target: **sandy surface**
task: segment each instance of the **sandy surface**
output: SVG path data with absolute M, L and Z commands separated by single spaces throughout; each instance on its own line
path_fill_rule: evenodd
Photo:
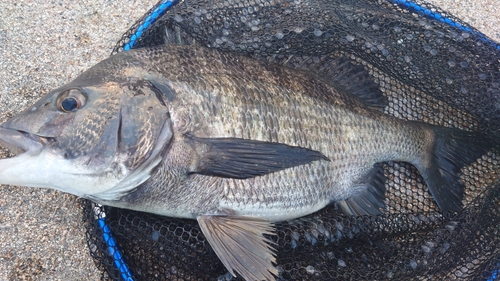
M 77 1 L 9 0 L 0 0 L 0 118 L 2 122 L 29 105 L 49 90 L 67 83 L 83 71 L 108 56 L 115 43 L 128 28 L 143 14 L 157 2 L 153 0 L 124 0 L 120 1 L 98 0 Z M 0 280 L 98 280 L 100 275 L 95 266 L 86 245 L 83 226 L 81 222 L 81 211 L 74 196 L 48 190 L 1 186 L 0 192 Z
M 98 0 L 76 1 L 9 0 L 0 2 L 0 122 L 4 121 L 32 103 L 39 97 L 51 89 L 69 82 L 81 72 L 109 55 L 112 47 L 126 29 L 141 15 L 154 4 L 155 0 L 124 0 L 120 1 Z M 97 280 L 100 274 L 96 269 L 90 256 L 85 241 L 80 210 L 74 196 L 48 190 L 1 186 L 0 191 L 0 280 Z M 500 14 L 495 12 L 500 0 L 461 0 L 457 1 L 441 0 L 432 0 L 431 2 L 454 14 L 477 28 L 496 41 L 500 41 Z

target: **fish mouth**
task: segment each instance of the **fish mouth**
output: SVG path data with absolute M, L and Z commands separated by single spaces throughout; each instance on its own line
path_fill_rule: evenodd
M 17 155 L 24 154 L 32 155 L 36 155 L 40 153 L 44 148 L 44 144 L 48 142 L 50 138 L 47 138 L 31 134 L 23 131 L 1 127 L 0 128 L 0 146 L 4 147 L 8 149 L 13 153 Z

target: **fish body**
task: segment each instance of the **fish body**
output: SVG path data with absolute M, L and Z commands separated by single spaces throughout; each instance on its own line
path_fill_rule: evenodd
M 273 234 L 272 222 L 294 219 L 314 212 L 333 202 L 339 202 L 346 213 L 354 215 L 377 214 L 383 206 L 384 180 L 377 163 L 394 160 L 408 162 L 416 166 L 424 178 L 439 206 L 446 211 L 460 209 L 463 186 L 459 179 L 459 168 L 472 162 L 486 150 L 485 142 L 472 133 L 415 122 L 404 121 L 384 114 L 373 106 L 379 105 L 384 97 L 373 94 L 370 103 L 350 94 L 325 79 L 302 72 L 236 55 L 198 47 L 184 46 L 162 46 L 119 53 L 89 69 L 69 84 L 50 92 L 34 105 L 0 126 L 0 141 L 5 145 L 25 152 L 13 158 L 0 160 L 0 183 L 58 189 L 107 205 L 175 217 L 197 219 L 204 234 L 227 269 L 235 276 L 235 270 L 247 280 L 273 280 L 277 272 L 272 244 L 264 234 Z

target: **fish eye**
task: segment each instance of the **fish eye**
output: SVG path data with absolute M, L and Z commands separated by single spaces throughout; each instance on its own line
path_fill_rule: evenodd
M 66 112 L 73 112 L 79 109 L 85 105 L 87 97 L 86 96 L 83 92 L 77 89 L 70 89 L 61 93 L 57 99 L 57 106 L 61 111 Z
M 78 107 L 78 103 L 75 98 L 71 97 L 69 97 L 65 99 L 61 102 L 61 108 L 65 111 L 71 111 L 77 108 Z

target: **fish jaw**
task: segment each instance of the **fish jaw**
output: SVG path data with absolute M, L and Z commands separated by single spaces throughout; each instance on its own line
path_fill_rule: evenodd
M 113 167 L 113 172 L 109 169 L 96 174 L 94 170 L 69 159 L 65 159 L 61 154 L 46 145 L 51 139 L 33 135 L 16 130 L 0 127 L 0 143 L 13 151 L 23 151 L 16 156 L 0 160 L 0 184 L 56 189 L 83 197 L 88 197 L 88 195 L 96 194 L 114 187 L 127 173 L 126 169 Z M 102 177 L 103 173 L 115 176 L 107 177 Z
M 15 130 L 0 127 L 0 144 L 8 148 L 14 152 L 19 151 L 27 153 L 31 155 L 36 155 L 40 153 L 43 148 L 42 139 L 40 138 L 33 138 L 32 135 Z

